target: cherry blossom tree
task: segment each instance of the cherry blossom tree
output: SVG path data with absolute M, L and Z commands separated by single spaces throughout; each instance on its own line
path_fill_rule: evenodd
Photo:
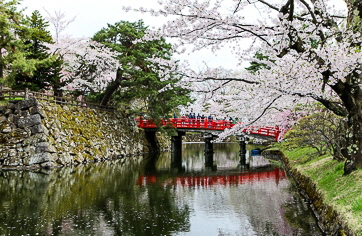
M 57 55 L 61 58 L 63 62 L 61 85 L 61 89 L 75 93 L 75 95 L 85 95 L 94 92 L 103 92 L 109 83 L 115 79 L 118 62 L 115 58 L 115 53 L 103 45 L 85 38 L 61 37 L 58 43 L 48 45 L 52 54 Z
M 75 21 L 76 17 L 74 17 L 67 19 L 67 17 L 65 13 L 60 10 L 55 10 L 53 14 L 44 8 L 43 8 L 45 12 L 46 12 L 48 16 L 46 18 L 54 28 L 54 41 L 58 43 L 61 37 L 61 33 L 66 30 L 66 29 L 69 25 Z
M 361 75 L 361 32 L 362 2 L 357 0 L 346 0 L 347 11 L 337 11 L 332 6 L 332 2 L 327 0 L 277 0 L 273 1 L 261 0 L 160 0 L 161 9 L 157 10 L 149 9 L 132 9 L 156 15 L 170 16 L 171 20 L 158 30 L 149 30 L 146 38 L 152 40 L 159 37 L 170 37 L 178 40 L 177 47 L 178 51 L 197 50 L 207 48 L 215 52 L 229 46 L 240 62 L 249 61 L 266 65 L 253 72 L 247 71 L 238 74 L 228 73 L 219 69 L 208 68 L 200 74 L 185 70 L 180 73 L 188 76 L 188 81 L 200 86 L 194 86 L 197 91 L 209 92 L 202 97 L 208 104 L 208 111 L 215 112 L 225 111 L 235 116 L 243 117 L 247 125 L 253 123 L 266 125 L 275 120 L 276 111 L 280 114 L 293 109 L 298 105 L 313 101 L 317 101 L 336 114 L 347 118 L 346 133 L 347 144 L 343 152 L 346 159 L 345 174 L 362 167 L 362 98 Z M 252 57 L 257 53 L 263 55 L 260 59 Z M 226 84 L 231 87 L 229 92 L 225 93 Z M 245 41 L 250 45 L 245 47 Z M 131 10 L 126 6 L 124 10 Z

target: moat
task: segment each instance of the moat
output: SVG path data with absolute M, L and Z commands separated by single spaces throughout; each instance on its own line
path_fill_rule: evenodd
M 21 171 L 0 171 L 0 235 L 209 235 L 323 235 L 318 228 L 316 220 L 307 205 L 287 178 L 283 170 L 269 164 L 262 156 L 249 154 L 252 146 L 247 145 L 247 153 L 249 168 L 240 167 L 239 147 L 238 143 L 223 143 L 215 144 L 214 162 L 218 168 L 205 168 L 204 143 L 184 143 L 183 148 L 182 167 L 172 169 L 171 154 L 167 152 L 145 158 L 135 157 L 122 163 L 118 161 L 97 163 L 37 172 Z

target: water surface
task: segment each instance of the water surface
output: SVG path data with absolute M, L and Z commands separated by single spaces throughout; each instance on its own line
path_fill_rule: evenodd
M 99 163 L 39 172 L 0 171 L 0 235 L 177 235 L 321 235 L 314 218 L 305 203 L 287 179 L 284 172 L 276 167 L 266 166 L 267 161 L 259 156 L 252 156 L 248 158 L 250 169 L 239 167 L 238 144 L 214 144 L 215 150 L 214 161 L 218 169 L 205 168 L 203 144 L 183 144 L 183 159 L 181 168 L 172 168 L 170 152 L 144 159 L 139 157 L 132 161 Z

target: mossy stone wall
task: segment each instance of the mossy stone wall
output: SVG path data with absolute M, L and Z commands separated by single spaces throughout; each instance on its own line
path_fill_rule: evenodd
M 49 168 L 104 160 L 106 159 L 123 158 L 127 156 L 140 154 L 149 151 L 145 142 L 144 132 L 137 127 L 133 118 L 126 115 L 120 112 L 108 112 L 82 107 L 66 105 L 62 105 L 46 102 L 39 102 L 34 98 L 24 101 L 10 103 L 6 106 L 0 108 L 0 168 L 39 167 L 47 167 Z

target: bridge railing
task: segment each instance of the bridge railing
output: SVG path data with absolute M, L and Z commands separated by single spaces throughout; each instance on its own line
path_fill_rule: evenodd
M 164 119 L 160 121 L 160 126 L 174 128 L 182 129 L 182 128 L 186 129 L 190 129 L 211 130 L 222 131 L 228 128 L 231 128 L 236 125 L 232 122 L 227 120 L 216 120 L 202 119 L 180 118 L 171 118 L 169 119 Z M 281 130 L 279 126 L 250 126 L 242 130 L 242 132 L 249 134 L 275 138 L 276 141 L 279 141 L 279 138 L 282 134 Z M 147 129 L 152 128 L 159 128 L 152 120 L 145 119 L 142 117 L 135 119 L 139 127 Z
M 218 120 L 202 119 L 180 118 L 172 118 L 168 119 L 165 119 L 161 120 L 160 124 L 161 126 L 179 128 L 193 129 L 220 130 L 224 130 L 227 128 L 231 128 L 236 124 L 232 124 L 232 122 L 227 120 Z M 141 118 L 136 118 L 137 125 L 141 128 L 157 128 L 157 125 L 151 120 L 149 120 Z

